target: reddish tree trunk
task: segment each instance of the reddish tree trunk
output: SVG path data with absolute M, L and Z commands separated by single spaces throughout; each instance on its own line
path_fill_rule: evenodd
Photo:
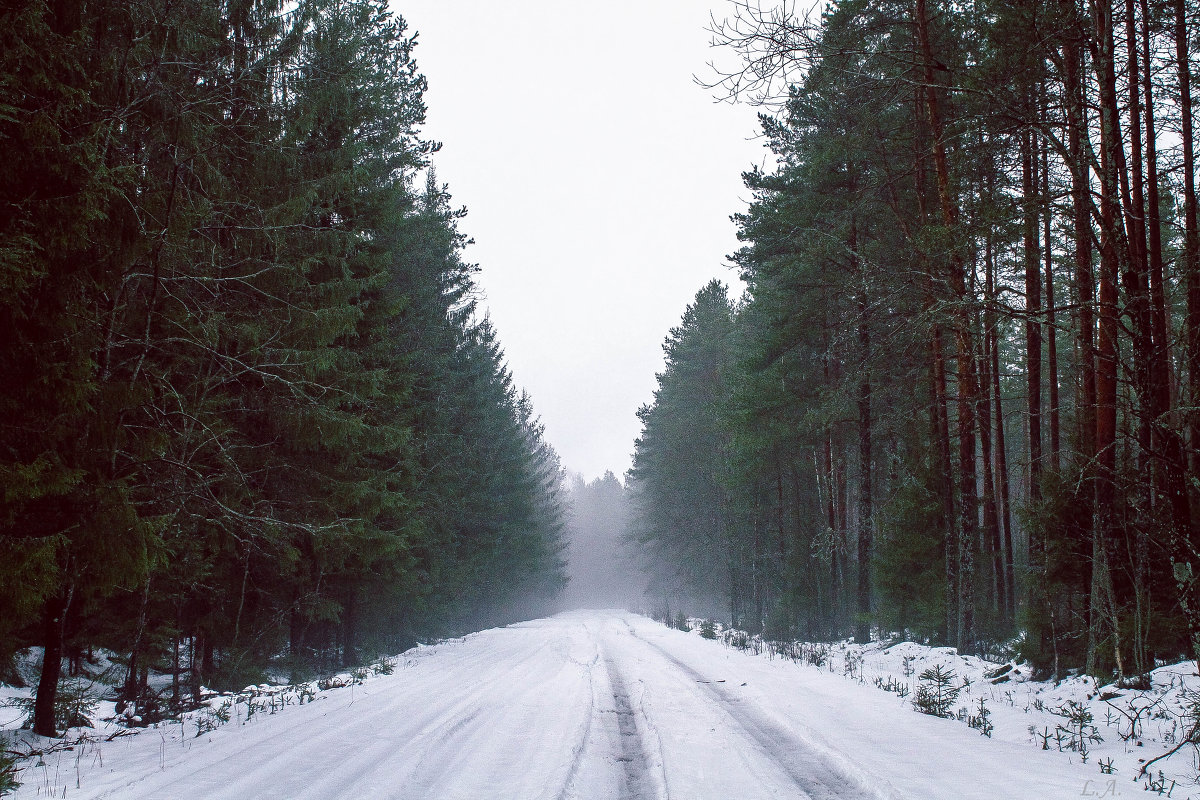
M 1084 480 L 1080 495 L 1084 502 L 1095 509 L 1095 468 L 1097 420 L 1097 375 L 1096 371 L 1093 254 L 1093 233 L 1091 215 L 1089 141 L 1085 101 L 1084 72 L 1082 62 L 1084 32 L 1073 0 L 1062 0 L 1061 5 L 1071 23 L 1063 39 L 1064 84 L 1067 118 L 1068 162 L 1071 174 L 1077 348 L 1079 365 L 1076 404 L 1078 465 Z M 1081 518 L 1081 541 L 1090 545 L 1091 552 L 1097 552 L 1099 543 L 1092 516 Z M 1093 606 L 1093 591 L 1097 582 L 1094 559 L 1088 561 L 1087 606 Z M 1094 646 L 1094 638 L 1089 625 L 1089 648 Z
M 985 527 L 992 531 L 994 541 L 991 546 L 997 605 L 1000 619 L 1005 625 L 1015 619 L 1015 601 L 1012 580 L 1010 512 L 1008 506 L 1008 488 L 1000 389 L 997 321 L 996 317 L 995 254 L 990 230 L 985 237 L 984 272 L 983 352 L 980 359 L 983 406 L 979 416 L 985 478 Z M 990 172 L 986 180 L 986 191 L 989 198 L 994 194 Z M 991 522 L 988 509 L 989 500 L 991 507 Z
M 958 588 L 957 644 L 961 652 L 974 649 L 974 552 L 977 527 L 978 502 L 976 479 L 976 423 L 974 411 L 978 396 L 970 314 L 966 265 L 962 253 L 956 248 L 950 252 L 948 278 L 951 298 L 955 305 L 953 313 L 957 372 L 957 431 L 959 464 Z M 925 0 L 915 0 L 915 12 L 917 35 L 921 49 L 927 111 L 942 222 L 950 231 L 958 228 L 959 212 L 951 190 L 944 126 L 934 76 L 934 63 L 928 14 Z
M 872 486 L 872 386 L 870 380 L 870 362 L 871 349 L 870 330 L 867 322 L 869 303 L 865 286 L 865 276 L 859 276 L 863 283 L 858 300 L 859 382 L 857 402 L 858 409 L 860 481 L 858 503 L 858 552 L 857 609 L 854 639 L 861 644 L 870 641 L 871 599 L 871 559 L 873 547 L 872 513 L 873 509 Z M 848 244 L 854 274 L 860 273 L 857 251 L 857 226 L 852 218 Z
M 1046 380 L 1048 395 L 1047 417 L 1049 438 L 1049 467 L 1055 473 L 1060 472 L 1060 409 L 1054 276 L 1053 270 L 1052 223 L 1053 208 L 1051 204 L 1049 147 L 1038 139 L 1041 162 L 1041 199 L 1040 208 L 1043 226 L 1042 234 L 1045 272 L 1045 310 Z M 1042 119 L 1047 117 L 1047 104 L 1044 82 L 1039 91 Z
M 946 636 L 948 641 L 955 637 L 958 614 L 958 541 L 953 492 L 953 478 L 950 453 L 951 449 L 949 430 L 946 371 L 940 324 L 935 324 L 930 346 L 932 370 L 931 391 L 931 415 L 934 431 L 933 455 L 936 463 L 934 472 L 937 478 L 937 490 L 942 503 L 942 514 L 945 537 L 946 606 L 947 623 Z
M 1082 50 L 1077 39 L 1083 36 L 1076 19 L 1063 41 L 1064 78 L 1067 115 L 1068 154 L 1071 176 L 1075 289 L 1079 359 L 1079 375 L 1077 407 L 1079 459 L 1087 466 L 1095 455 L 1095 439 L 1096 377 L 1095 373 L 1094 304 L 1095 281 L 1092 264 L 1093 247 L 1088 150 L 1088 131 L 1084 101 L 1084 79 L 1081 62 Z M 1074 17 L 1074 0 L 1065 0 L 1063 4 L 1070 7 L 1069 13 Z
M 944 534 L 945 578 L 945 641 L 955 639 L 958 622 L 958 538 L 953 489 L 954 483 L 949 429 L 947 384 L 942 326 L 934 313 L 941 275 L 934 263 L 928 263 L 928 294 L 926 310 L 933 316 L 930 338 L 930 417 L 932 441 L 931 457 L 935 479 L 934 489 L 940 501 L 942 530 Z M 920 225 L 927 225 L 929 220 L 926 178 L 927 169 L 926 158 L 929 151 L 925 127 L 926 120 L 926 88 L 918 84 L 913 97 L 916 134 L 914 138 L 914 158 L 915 190 Z
M 1000 366 L 998 337 L 993 330 L 990 348 L 992 391 L 994 402 L 996 468 L 1001 521 L 1003 525 L 1002 535 L 1005 593 L 1008 602 L 1005 612 L 1006 619 L 1011 621 L 1016 618 L 1017 604 L 1009 477 L 1007 462 L 1004 418 L 1000 379 Z
M 977 413 L 983 472 L 983 493 L 982 497 L 983 519 L 983 543 L 986 549 L 986 556 L 991 572 L 991 591 L 993 612 L 1002 619 L 1006 617 L 1007 601 L 999 521 L 996 498 L 991 423 L 991 395 L 986 389 L 980 392 Z M 988 366 L 990 360 L 983 354 L 979 354 L 981 384 L 985 387 L 991 386 L 991 378 Z M 976 341 L 982 341 L 984 351 L 990 346 L 990 337 L 986 329 Z
M 1105 623 L 1115 628 L 1114 621 L 1103 619 L 1112 596 L 1110 572 L 1104 567 L 1108 560 L 1107 553 L 1116 534 L 1114 473 L 1116 462 L 1117 386 L 1119 338 L 1118 282 L 1119 278 L 1118 175 L 1123 161 L 1116 92 L 1111 3 L 1105 1 L 1094 4 L 1097 35 L 1096 69 L 1099 81 L 1101 144 L 1100 261 L 1098 309 L 1099 327 L 1096 352 L 1096 480 L 1092 586 L 1090 591 L 1088 660 L 1087 669 L 1094 673 L 1098 670 L 1099 649 Z
M 1131 153 L 1128 166 L 1129 180 L 1122 192 L 1125 214 L 1128 266 L 1123 275 L 1127 296 L 1128 311 L 1133 321 L 1131 328 L 1134 360 L 1134 376 L 1138 399 L 1138 467 L 1144 478 L 1143 485 L 1150 505 L 1155 502 L 1159 479 L 1159 465 L 1153 460 L 1152 423 L 1155 417 L 1154 360 L 1151 307 L 1148 283 L 1147 231 L 1145 209 L 1145 180 L 1142 159 L 1142 100 L 1139 82 L 1140 74 L 1137 31 L 1134 8 L 1136 0 L 1126 0 L 1125 7 Z M 1117 144 L 1118 170 L 1123 180 L 1127 172 L 1123 145 Z
M 1147 259 L 1153 353 L 1152 374 L 1155 419 L 1159 419 L 1170 409 L 1169 372 L 1169 342 L 1167 336 L 1163 256 L 1161 234 L 1159 183 L 1157 164 L 1156 128 L 1153 83 L 1150 72 L 1151 56 L 1148 0 L 1140 0 L 1143 21 L 1142 32 L 1142 54 L 1145 67 L 1142 72 L 1145 107 L 1146 151 L 1146 226 L 1148 237 L 1148 255 Z
M 1180 104 L 1183 158 L 1184 251 L 1183 262 L 1187 293 L 1186 333 L 1188 376 L 1188 400 L 1191 406 L 1188 425 L 1191 459 L 1190 470 L 1194 478 L 1200 471 L 1200 409 L 1200 364 L 1200 233 L 1198 229 L 1195 178 L 1196 169 L 1189 55 L 1189 30 L 1186 20 L 1185 0 L 1175 0 L 1175 36 L 1178 78 L 1181 98 Z
M 1031 132 L 1027 129 L 1023 134 L 1021 143 L 1023 212 L 1023 239 L 1026 305 L 1025 326 L 1027 370 L 1027 424 L 1029 464 L 1028 481 L 1028 496 L 1035 504 L 1041 497 L 1040 475 L 1042 469 L 1041 376 L 1042 354 L 1041 329 L 1041 282 L 1038 231 L 1038 206 L 1036 196 L 1036 165 Z M 1045 549 L 1040 531 L 1030 530 L 1031 568 L 1040 569 L 1040 553 Z

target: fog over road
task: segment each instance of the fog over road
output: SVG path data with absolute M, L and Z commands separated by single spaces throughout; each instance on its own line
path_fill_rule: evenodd
M 81 753 L 60 754 L 45 768 L 70 775 L 70 798 L 207 798 L 211 800 L 363 798 L 565 800 L 756 800 L 760 798 L 1075 798 L 1096 767 L 1064 769 L 1063 760 L 1027 747 L 985 739 L 960 723 L 917 715 L 893 696 L 823 670 L 741 653 L 620 611 L 578 611 L 479 633 L 407 654 L 394 674 L 321 696 L 316 702 L 194 737 L 194 728 L 181 740 L 178 725 L 112 741 Z M 40 785 L 31 773 L 18 796 L 34 796 Z

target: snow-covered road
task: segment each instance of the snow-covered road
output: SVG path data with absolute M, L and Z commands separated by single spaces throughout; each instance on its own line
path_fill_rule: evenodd
M 879 798 L 1008 800 L 1074 798 L 1106 789 L 1095 765 L 1070 765 L 1063 755 L 983 738 L 961 723 L 919 715 L 895 696 L 818 669 L 744 654 L 624 612 L 590 610 L 514 625 L 416 651 L 397 672 L 243 724 L 229 724 L 197 738 L 194 730 L 173 726 L 49 756 L 45 765 L 25 771 L 19 797 L 50 794 L 75 798 L 209 798 L 216 800 L 357 798 L 423 800 L 662 800 L 756 800 L 760 798 Z

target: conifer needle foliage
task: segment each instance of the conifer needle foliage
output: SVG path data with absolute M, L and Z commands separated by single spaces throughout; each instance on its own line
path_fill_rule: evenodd
M 425 81 L 414 59 L 415 38 L 383 0 L 102 0 L 7 4 L 0 14 L 0 235 L 0 555 L 0 664 L 25 645 L 44 645 L 46 656 L 34 717 L 38 733 L 54 734 L 53 701 L 60 663 L 103 645 L 127 660 L 127 699 L 144 696 L 148 667 L 174 670 L 176 702 L 189 686 L 247 681 L 283 658 L 297 671 L 330 667 L 423 635 L 506 618 L 525 598 L 553 592 L 562 583 L 559 466 L 525 397 L 512 385 L 495 332 L 476 313 L 460 218 L 430 165 L 436 145 L 422 138 Z
M 951 3 L 943 0 L 839 0 L 805 17 L 806 5 L 735 3 L 711 32 L 741 63 L 712 82 L 721 96 L 765 104 L 763 135 L 777 162 L 744 175 L 753 202 L 736 220 L 743 247 L 732 257 L 746 286 L 744 298 L 717 302 L 707 286 L 667 341 L 667 365 L 643 421 L 633 476 L 643 498 L 641 534 L 660 567 L 660 588 L 722 607 L 744 629 L 800 638 L 907 636 L 976 652 L 1016 647 L 1046 675 L 1073 668 L 1134 681 L 1161 660 L 1200 656 L 1200 269 L 1194 113 L 1200 7 L 1192 0 Z

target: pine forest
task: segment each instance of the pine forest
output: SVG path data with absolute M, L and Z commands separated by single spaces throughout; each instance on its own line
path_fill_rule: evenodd
M 1195 106 L 1200 30 L 1199 0 L 777 0 L 726 0 L 705 34 L 721 57 L 687 86 L 711 99 L 756 107 L 765 161 L 742 174 L 743 206 L 728 198 L 737 242 L 667 335 L 651 401 L 624 414 L 641 428 L 625 475 L 568 473 L 508 360 L 485 301 L 465 213 L 438 174 L 440 145 L 426 133 L 426 79 L 402 0 L 16 0 L 0 7 L 0 684 L 17 684 L 33 653 L 40 662 L 29 724 L 43 738 L 63 730 L 55 695 L 100 652 L 122 670 L 112 702 L 197 710 L 205 687 L 228 691 L 269 680 L 311 681 L 409 647 L 591 604 L 656 615 L 711 640 L 733 628 L 744 642 L 912 642 L 1029 666 L 1038 681 L 1086 675 L 1149 691 L 1154 668 L 1200 657 L 1200 267 Z M 662 208 L 662 251 L 621 244 L 646 277 L 683 235 L 668 223 L 689 187 L 656 184 L 648 122 L 602 104 L 640 88 L 617 82 L 534 96 L 566 117 L 586 107 L 596 140 L 480 110 L 472 125 L 537 140 L 547 162 L 490 164 L 484 182 L 538 194 L 524 238 L 546 237 L 564 207 L 578 218 L 622 204 L 585 184 L 558 192 L 537 182 L 594 158 L 626 192 L 650 194 Z M 561 634 L 580 683 L 615 708 L 604 764 L 620 773 L 622 797 L 646 797 L 657 762 L 631 744 L 642 666 L 688 669 L 647 621 L 622 611 L 481 633 L 497 664 L 518 656 L 504 642 Z M 581 287 L 621 282 L 631 309 L 652 290 L 572 263 L 596 242 L 582 241 L 538 281 L 578 280 L 569 304 L 601 303 Z M 678 682 L 713 708 L 734 708 L 746 683 L 688 673 Z M 603 142 L 642 135 L 648 157 L 619 175 L 601 160 Z M 582 362 L 636 314 L 616 307 L 569 358 Z M 741 718 L 753 752 L 787 763 L 771 724 Z M 570 338 L 540 317 L 526 321 L 543 341 Z M 596 241 L 622 235 L 606 217 L 588 221 Z M 542 78 L 569 66 L 544 59 Z M 626 43 L 601 42 L 615 62 Z
M 666 361 L 653 402 L 643 408 L 631 479 L 637 512 L 634 535 L 653 556 L 656 591 L 778 639 L 902 636 L 978 654 L 1015 647 L 1045 676 L 1077 669 L 1136 682 L 1157 664 L 1200 655 L 1200 270 L 1193 105 L 1200 7 L 1189 0 L 1037 0 L 1029 1 L 843 0 L 806 19 L 803 7 L 737 2 L 732 17 L 711 27 L 717 43 L 739 53 L 741 66 L 710 82 L 719 96 L 762 104 L 762 132 L 776 163 L 745 174 L 751 207 L 736 218 L 742 247 L 732 256 L 746 288 L 739 298 L 715 281 L 701 289 L 664 344 Z
M 382 0 L 58 0 L 7 4 L 0 12 L 0 427 L 0 667 L 8 681 L 17 648 L 45 648 L 33 724 L 37 734 L 55 735 L 54 699 L 61 663 L 74 670 L 97 647 L 127 658 L 124 694 L 132 702 L 146 692 L 149 670 L 172 673 L 172 702 L 205 686 L 240 688 L 261 678 L 268 663 L 303 676 L 405 647 L 420 636 L 477 628 L 527 615 L 563 584 L 561 469 L 526 396 L 513 386 L 497 336 L 478 306 L 458 210 L 434 171 L 435 144 L 422 138 L 425 82 L 413 59 L 413 37 Z

